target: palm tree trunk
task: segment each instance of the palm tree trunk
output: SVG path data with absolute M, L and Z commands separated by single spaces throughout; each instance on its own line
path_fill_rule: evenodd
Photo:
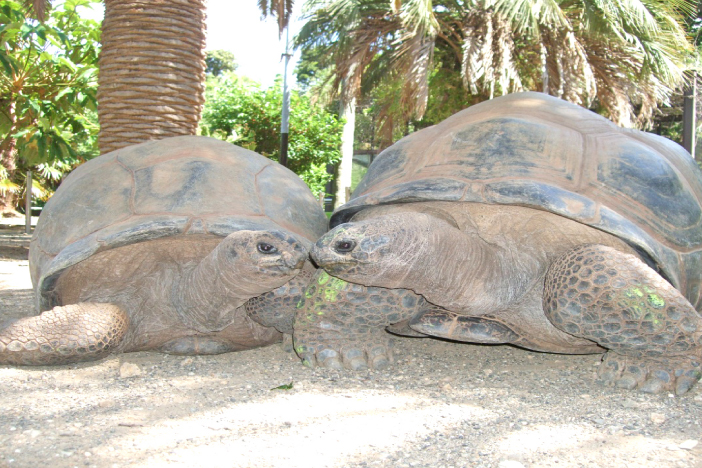
M 105 16 L 102 26 L 102 50 L 99 64 L 98 115 L 100 124 L 99 143 L 101 154 L 133 144 L 174 136 L 195 134 L 204 102 L 205 52 L 205 0 L 105 0 Z

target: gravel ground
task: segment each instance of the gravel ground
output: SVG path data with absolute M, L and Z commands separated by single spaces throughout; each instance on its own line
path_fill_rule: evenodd
M 54 367 L 24 368 L 0 367 L 0 467 L 302 467 L 494 467 L 498 468 L 577 467 L 702 467 L 702 384 L 682 398 L 669 394 L 652 396 L 599 386 L 594 377 L 600 356 L 569 356 L 542 354 L 505 346 L 476 346 L 425 339 L 397 339 L 396 344 L 397 363 L 392 370 L 351 373 L 308 369 L 280 345 L 217 356 L 178 357 L 154 353 L 121 354 L 95 363 Z M 27 259 L 28 237 L 17 228 L 0 229 L 0 320 L 33 314 Z

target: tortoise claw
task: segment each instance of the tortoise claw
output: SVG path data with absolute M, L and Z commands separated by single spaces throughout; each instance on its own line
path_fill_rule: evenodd
M 338 352 L 332 349 L 326 348 L 316 354 L 317 362 L 321 365 L 319 366 L 329 369 L 334 369 L 339 370 L 343 369 L 343 366 L 341 358 Z
M 688 392 L 700 379 L 700 375 L 694 376 L 683 375 L 677 379 L 675 390 L 676 395 L 682 395 Z
M 368 367 L 362 349 L 354 347 L 355 348 L 346 349 L 343 351 L 343 355 L 344 367 L 351 370 L 355 371 L 359 371 L 366 370 Z
M 667 384 L 663 380 L 654 377 L 647 380 L 639 387 L 639 390 L 645 393 L 655 394 L 662 393 L 666 388 Z
M 651 359 L 629 357 L 616 354 L 610 351 L 606 355 L 598 371 L 598 380 L 606 385 L 613 385 L 619 388 L 632 390 L 636 389 L 645 393 L 657 394 L 666 391 L 673 391 L 679 395 L 686 393 L 702 378 L 702 371 L 698 370 L 699 363 L 689 361 L 685 362 L 681 360 L 675 361 L 668 360 L 665 364 Z

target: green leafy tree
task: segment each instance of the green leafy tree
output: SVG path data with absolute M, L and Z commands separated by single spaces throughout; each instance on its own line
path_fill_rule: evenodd
M 207 52 L 205 61 L 206 65 L 206 75 L 218 76 L 227 71 L 232 72 L 236 70 L 237 66 L 234 54 L 225 50 L 215 50 Z
M 53 9 L 43 24 L 28 17 L 26 8 L 16 1 L 0 0 L 0 63 L 2 70 L 0 77 L 0 147 L 2 167 L 0 167 L 0 211 L 5 212 L 13 210 L 25 169 L 32 168 L 48 180 L 54 179 L 79 161 L 96 154 L 95 137 L 98 130 L 95 115 L 100 28 L 98 23 L 80 18 L 75 9 L 88 6 L 98 0 L 69 0 Z
M 282 95 L 280 82 L 264 91 L 255 83 L 243 80 L 229 73 L 217 78 L 209 78 L 201 127 L 201 133 L 234 143 L 257 152 L 278 161 L 279 153 Z M 343 124 L 336 116 L 313 104 L 310 98 L 293 91 L 291 95 L 290 108 L 288 166 L 304 180 L 315 194 L 324 193 L 324 187 L 331 177 L 326 171 L 326 165 L 336 163 L 340 157 L 341 131 Z

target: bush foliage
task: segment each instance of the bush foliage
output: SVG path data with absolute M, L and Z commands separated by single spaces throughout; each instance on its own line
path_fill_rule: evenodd
M 209 77 L 202 120 L 200 125 L 202 134 L 234 143 L 277 161 L 280 154 L 282 92 L 279 80 L 274 86 L 264 90 L 256 83 L 242 79 L 231 73 L 225 73 L 217 77 Z M 306 96 L 292 90 L 290 100 L 288 167 L 302 178 L 316 196 L 324 191 L 324 186 L 332 176 L 326 172 L 326 166 L 339 160 L 340 154 L 342 122 L 334 115 L 316 105 Z

